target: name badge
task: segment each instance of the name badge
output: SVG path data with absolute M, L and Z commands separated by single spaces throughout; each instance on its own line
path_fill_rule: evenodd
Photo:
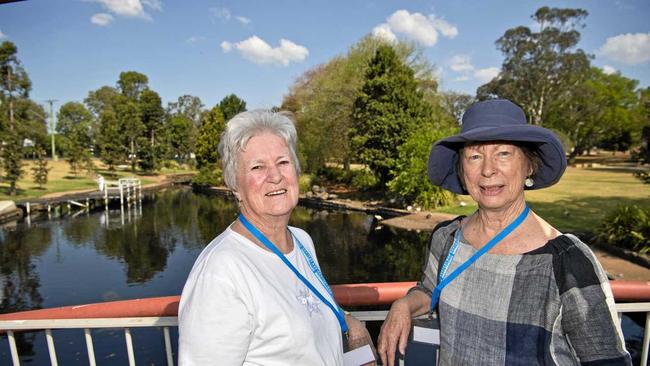
M 426 343 L 436 345 L 440 345 L 440 333 L 439 329 L 427 328 L 428 327 L 413 326 L 413 340 L 417 342 Z
M 369 345 L 365 345 L 351 351 L 345 352 L 343 356 L 344 364 L 346 366 L 356 366 L 363 365 L 367 363 L 375 361 L 375 358 Z

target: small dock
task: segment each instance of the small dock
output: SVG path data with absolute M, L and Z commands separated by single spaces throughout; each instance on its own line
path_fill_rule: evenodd
M 100 181 L 98 190 L 91 190 L 71 193 L 51 198 L 34 198 L 25 200 L 17 201 L 15 205 L 23 210 L 25 217 L 29 217 L 33 212 L 46 212 L 50 215 L 53 211 L 61 214 L 65 211 L 71 213 L 76 209 L 88 210 L 96 207 L 103 206 L 107 207 L 111 201 L 119 201 L 121 207 L 125 205 L 129 206 L 142 200 L 142 185 L 140 179 L 136 178 L 122 178 L 116 181 Z

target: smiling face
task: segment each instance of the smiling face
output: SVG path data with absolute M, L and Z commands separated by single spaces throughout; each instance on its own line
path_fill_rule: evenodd
M 236 197 L 240 200 L 241 210 L 246 217 L 254 222 L 265 222 L 281 220 L 287 220 L 292 210 L 297 205 L 299 189 L 295 166 L 291 159 L 290 151 L 283 138 L 269 132 L 264 132 L 250 138 L 239 157 L 237 168 L 237 188 Z
M 471 145 L 464 147 L 460 156 L 462 167 L 462 180 L 467 191 L 478 204 L 480 208 L 498 210 L 510 207 L 513 203 L 524 199 L 524 179 L 532 173 L 531 165 L 520 148 L 512 144 L 491 142 L 482 144 Z

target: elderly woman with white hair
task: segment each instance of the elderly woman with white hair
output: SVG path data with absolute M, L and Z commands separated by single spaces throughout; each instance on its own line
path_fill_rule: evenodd
M 343 365 L 343 342 L 348 335 L 353 339 L 368 338 L 366 329 L 358 321 L 346 315 L 336 302 L 329 286 L 320 270 L 312 240 L 304 230 L 288 226 L 290 214 L 298 202 L 299 188 L 298 184 L 299 166 L 295 151 L 296 130 L 292 121 L 285 114 L 259 110 L 240 113 L 228 122 L 219 144 L 225 183 L 232 191 L 239 205 L 240 216 L 206 247 L 195 262 L 182 293 L 179 309 L 179 364 L 185 365 Z

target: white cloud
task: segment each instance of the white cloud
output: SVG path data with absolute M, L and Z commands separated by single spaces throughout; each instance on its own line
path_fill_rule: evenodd
M 454 55 L 448 62 L 451 70 L 457 72 L 466 72 L 473 71 L 474 67 L 470 61 L 470 57 L 466 55 Z
M 305 47 L 294 43 L 285 39 L 281 39 L 278 47 L 272 47 L 266 42 L 257 36 L 253 36 L 245 40 L 234 44 L 226 41 L 221 43 L 222 50 L 227 53 L 235 48 L 245 59 L 258 64 L 270 64 L 286 66 L 291 62 L 296 62 L 304 60 L 310 52 Z
M 113 16 L 107 13 L 97 13 L 92 16 L 90 20 L 93 24 L 101 26 L 108 26 L 113 20 Z
M 438 33 L 429 19 L 420 13 L 414 13 L 412 14 L 405 10 L 398 10 L 387 19 L 387 23 L 390 27 L 392 31 L 399 33 L 403 33 L 408 37 L 413 39 L 427 46 L 432 46 L 436 44 L 438 39 Z
M 372 32 L 374 35 L 390 41 L 397 40 L 395 33 L 399 33 L 410 39 L 417 41 L 428 47 L 435 45 L 438 40 L 439 33 L 448 38 L 454 38 L 458 33 L 457 28 L 443 19 L 432 14 L 428 16 L 418 13 L 412 13 L 402 9 L 395 12 L 387 18 L 387 22 L 379 25 L 374 28 Z
M 617 71 L 615 68 L 609 65 L 604 65 L 602 68 L 602 70 L 605 74 L 610 75 L 616 73 Z
M 631 65 L 641 64 L 650 60 L 650 33 L 640 33 L 632 34 L 628 33 L 608 38 L 605 43 L 597 52 L 609 59 Z
M 162 7 L 160 1 L 156 0 L 90 0 L 99 3 L 106 9 L 115 15 L 127 17 L 135 17 L 150 20 L 153 18 L 145 11 L 145 7 L 152 10 L 162 11 Z
M 191 37 L 187 38 L 185 42 L 189 44 L 193 44 L 197 43 L 206 39 L 204 36 L 189 36 Z
M 217 18 L 222 19 L 227 21 L 231 19 L 232 16 L 229 10 L 230 9 L 224 8 L 214 7 L 209 9 L 210 12 Z
M 439 18 L 432 14 L 429 17 L 433 24 L 434 28 L 441 32 L 444 37 L 449 38 L 455 38 L 458 34 L 458 29 L 454 26 L 442 18 Z
M 245 25 L 250 23 L 251 21 L 251 19 L 243 16 L 237 16 L 236 19 L 241 23 Z
M 483 83 L 487 83 L 488 82 L 500 74 L 500 69 L 496 67 L 489 67 L 487 68 L 479 69 L 474 72 L 474 77 L 479 81 Z
M 0 39 L 7 38 L 7 37 L 0 29 Z
M 232 50 L 233 44 L 227 41 L 223 41 L 220 45 L 224 53 L 228 53 Z
M 386 41 L 392 43 L 397 41 L 397 37 L 395 35 L 391 30 L 389 25 L 385 23 L 375 27 L 372 31 L 373 36 L 374 36 L 381 39 Z
M 464 76 L 460 76 L 452 80 L 455 81 L 459 82 L 466 81 L 470 80 L 470 77 L 466 75 L 462 75 Z

